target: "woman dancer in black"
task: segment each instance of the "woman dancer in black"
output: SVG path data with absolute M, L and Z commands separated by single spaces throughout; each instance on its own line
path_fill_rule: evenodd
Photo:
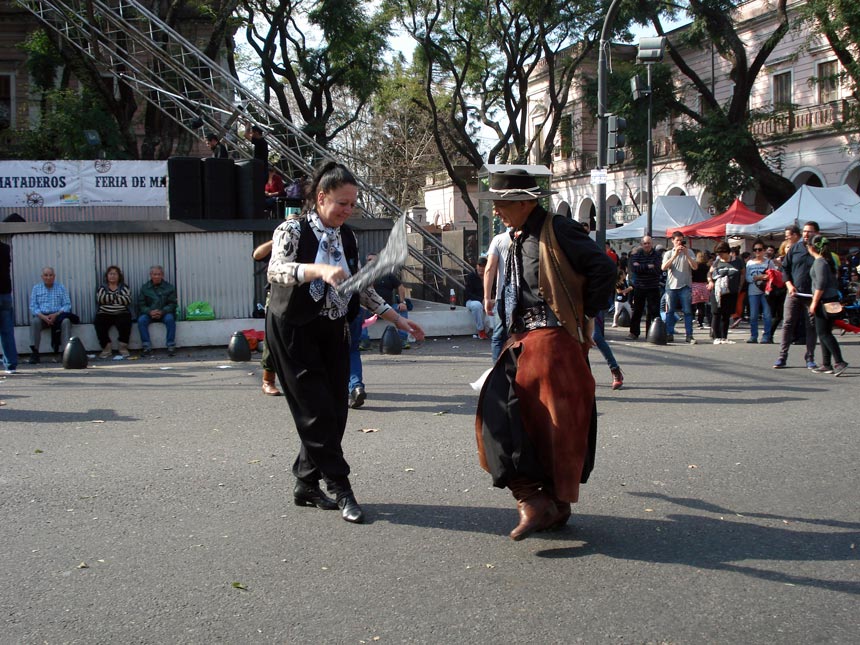
M 296 483 L 293 499 L 297 505 L 331 509 L 341 508 L 343 520 L 360 523 L 365 517 L 353 494 L 348 476 L 351 470 L 343 455 L 342 442 L 348 410 L 349 350 L 348 322 L 358 313 L 359 304 L 420 340 L 425 336 L 420 326 L 398 314 L 370 287 L 351 297 L 341 297 L 333 287 L 357 271 L 359 258 L 355 234 L 345 223 L 355 208 L 358 191 L 356 179 L 344 165 L 328 161 L 317 170 L 311 183 L 303 218 L 284 221 L 275 231 L 268 277 L 272 287 L 267 316 L 266 338 L 301 441 L 301 447 L 293 467 Z M 323 493 L 319 484 L 321 478 L 335 501 Z

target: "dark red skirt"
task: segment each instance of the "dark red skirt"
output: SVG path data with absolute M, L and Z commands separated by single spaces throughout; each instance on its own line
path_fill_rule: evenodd
M 479 401 L 476 422 L 476 434 L 480 465 L 493 476 L 494 485 L 505 488 L 514 477 L 526 477 L 550 487 L 560 500 L 572 502 L 578 501 L 579 485 L 587 480 L 593 467 L 596 442 L 595 384 L 587 358 L 587 349 L 562 328 L 547 328 L 514 335 L 484 383 Z

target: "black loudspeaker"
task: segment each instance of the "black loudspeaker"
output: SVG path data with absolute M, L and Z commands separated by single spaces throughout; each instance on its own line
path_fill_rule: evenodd
M 653 320 L 647 334 L 647 341 L 656 345 L 666 345 L 668 341 L 667 340 L 666 325 L 658 314 Z
M 249 344 L 244 334 L 240 331 L 235 331 L 228 344 L 228 355 L 231 361 L 242 362 L 251 360 L 251 352 Z
M 235 173 L 237 217 L 244 219 L 264 219 L 265 199 L 264 189 L 267 180 L 265 164 L 261 160 L 255 159 L 236 161 L 235 166 Z
M 397 355 L 402 353 L 402 340 L 397 329 L 394 325 L 387 325 L 381 336 L 380 343 L 380 352 L 383 354 L 392 354 Z
M 237 217 L 236 203 L 235 173 L 233 160 L 220 158 L 204 158 L 203 163 L 203 210 L 205 219 L 232 219 Z
M 85 369 L 88 363 L 88 359 L 85 348 L 79 338 L 75 337 L 71 337 L 68 342 L 64 350 L 62 359 L 64 369 Z
M 201 159 L 196 157 L 170 157 L 167 162 L 168 176 L 168 219 L 201 219 L 203 215 L 202 168 Z

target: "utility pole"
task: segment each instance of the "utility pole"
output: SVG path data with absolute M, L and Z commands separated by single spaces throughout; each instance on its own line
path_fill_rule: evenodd
M 646 235 L 651 236 L 653 217 L 652 211 L 653 201 L 653 152 L 652 129 L 653 93 L 652 76 L 652 67 L 654 63 L 662 61 L 664 55 L 665 37 L 657 37 L 653 38 L 644 38 L 640 39 L 637 57 L 637 61 L 646 63 L 647 73 L 647 88 L 645 88 L 648 97 L 647 124 L 648 131 L 647 144 L 647 214 Z M 634 95 L 634 100 L 639 97 Z
M 607 100 L 607 57 L 611 27 L 620 8 L 622 0 L 612 0 L 606 15 L 600 34 L 598 57 L 598 169 L 605 169 L 607 161 L 607 151 L 608 131 L 605 117 Z M 606 237 L 607 211 L 606 196 L 606 184 L 597 184 L 597 203 L 596 240 L 599 247 L 604 248 Z

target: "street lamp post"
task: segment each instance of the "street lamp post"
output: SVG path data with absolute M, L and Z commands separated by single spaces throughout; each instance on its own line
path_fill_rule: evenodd
M 598 55 L 598 169 L 606 168 L 608 131 L 605 117 L 607 98 L 607 81 L 608 67 L 606 59 L 606 55 L 609 48 L 609 37 L 612 24 L 620 8 L 622 0 L 612 0 L 604 20 L 600 35 Z M 600 248 L 604 247 L 606 236 L 606 217 L 607 213 L 606 196 L 606 184 L 597 184 L 597 223 L 596 240 Z
M 639 98 L 636 93 L 647 94 L 648 99 L 647 122 L 647 155 L 646 159 L 647 169 L 647 206 L 646 235 L 652 236 L 653 177 L 653 156 L 652 123 L 653 94 L 652 79 L 652 67 L 654 63 L 662 61 L 664 53 L 665 37 L 658 37 L 654 38 L 644 38 L 640 39 L 637 57 L 637 61 L 646 63 L 647 73 L 647 88 L 639 88 L 638 83 L 634 83 L 634 99 Z

